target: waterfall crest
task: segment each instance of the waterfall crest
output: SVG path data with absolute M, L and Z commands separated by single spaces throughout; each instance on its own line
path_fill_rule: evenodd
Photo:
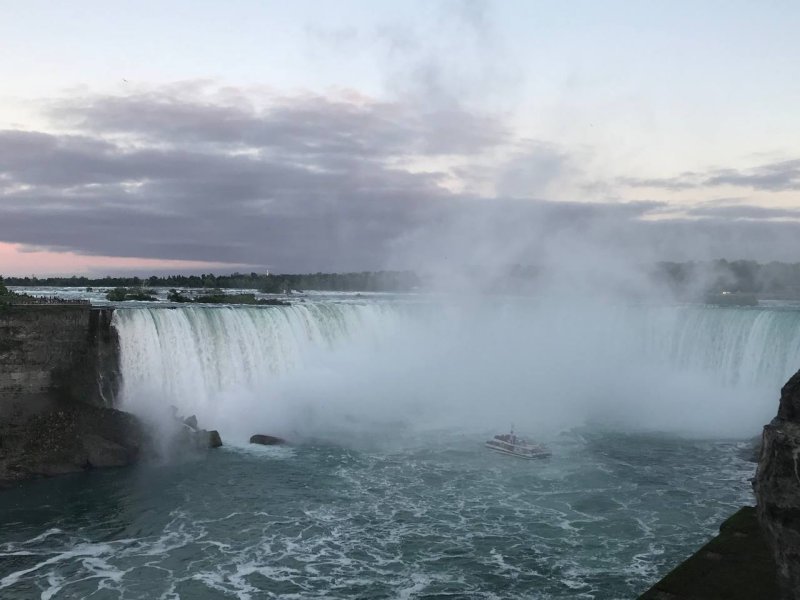
M 533 423 L 542 423 L 547 414 L 562 413 L 563 419 L 612 409 L 624 414 L 656 414 L 667 425 L 705 402 L 705 420 L 722 411 L 739 412 L 751 420 L 773 411 L 778 388 L 800 365 L 800 310 L 746 309 L 693 306 L 649 307 L 619 307 L 581 313 L 566 307 L 550 309 L 512 303 L 454 311 L 452 306 L 375 302 L 356 303 L 310 302 L 283 307 L 201 307 L 118 309 L 113 320 L 120 337 L 124 408 L 140 413 L 172 404 L 185 414 L 207 415 L 209 419 L 245 421 L 266 415 L 275 423 L 277 402 L 294 403 L 294 410 L 327 411 L 321 419 L 326 426 L 341 413 L 354 420 L 368 414 L 388 420 L 434 418 L 517 419 L 527 410 Z M 648 395 L 655 408 L 644 406 L 643 389 Z

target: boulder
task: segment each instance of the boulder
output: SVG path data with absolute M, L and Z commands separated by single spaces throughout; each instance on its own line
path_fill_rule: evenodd
M 277 437 L 268 435 L 260 434 L 256 434 L 251 437 L 249 441 L 253 444 L 268 445 L 279 445 L 287 443 L 284 439 Z
M 208 431 L 208 448 L 214 448 L 220 447 L 223 445 L 220 434 L 217 430 Z
M 778 416 L 763 428 L 762 449 L 754 486 L 757 499 L 759 521 L 773 552 L 778 570 L 778 577 L 784 599 L 800 599 L 800 511 L 800 425 L 800 370 L 782 388 Z
M 201 453 L 206 451 L 210 448 L 216 448 L 223 445 L 219 432 L 215 430 L 209 431 L 203 429 L 197 430 L 193 430 L 187 426 L 181 429 L 174 434 L 169 441 L 169 446 L 167 450 L 167 456 L 173 458 L 185 457 L 189 455 Z
M 135 463 L 146 453 L 144 449 L 151 446 L 144 428 L 140 421 L 132 415 L 118 410 L 79 403 L 61 403 L 17 423 L 0 423 L 0 437 L 4 443 L 0 455 L 0 487 L 13 484 L 17 481 L 39 476 L 47 477 L 91 468 L 118 467 Z
M 135 461 L 135 455 L 127 448 L 120 444 L 113 442 L 95 434 L 86 434 L 83 438 L 83 447 L 86 453 L 87 466 L 93 468 L 119 467 L 128 465 Z
M 182 422 L 194 430 L 198 430 L 198 423 L 197 419 L 195 415 L 192 415 L 182 420 L 184 421 Z

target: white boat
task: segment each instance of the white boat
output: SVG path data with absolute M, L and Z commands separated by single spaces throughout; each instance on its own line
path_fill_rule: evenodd
M 495 435 L 492 439 L 485 442 L 485 446 L 494 451 L 526 459 L 538 459 L 550 457 L 551 453 L 544 445 L 531 443 L 516 435 L 513 430 L 508 434 L 503 434 Z

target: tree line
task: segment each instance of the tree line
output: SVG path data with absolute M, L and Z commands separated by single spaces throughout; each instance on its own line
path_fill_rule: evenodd
M 262 274 L 253 272 L 249 274 L 235 273 L 227 275 L 202 274 L 184 275 L 153 276 L 146 278 L 134 277 L 112 277 L 94 278 L 83 276 L 57 277 L 6 277 L 6 285 L 17 286 L 88 287 L 129 288 L 152 287 L 226 289 L 255 289 L 265 293 L 284 293 L 295 290 L 400 292 L 416 290 L 421 285 L 419 277 L 411 271 L 378 271 L 372 272 L 294 274 Z
M 262 292 L 279 294 L 291 291 L 342 291 L 407 292 L 423 288 L 423 280 L 412 271 L 377 271 L 370 272 L 291 274 L 235 273 L 225 275 L 205 274 L 153 276 L 147 278 L 131 277 L 114 277 L 92 278 L 84 276 L 58 277 L 7 277 L 5 283 L 12 286 L 93 287 L 116 288 L 197 288 L 213 290 L 236 289 L 254 289 Z M 721 259 L 712 261 L 660 262 L 644 266 L 644 271 L 654 283 L 664 285 L 678 297 L 697 300 L 704 294 L 720 294 L 724 292 L 790 299 L 800 299 L 800 263 L 786 263 L 780 262 L 760 263 L 748 260 L 731 261 Z M 533 289 L 547 272 L 544 267 L 537 265 L 514 265 L 504 273 L 483 273 L 475 269 L 476 287 L 485 289 L 487 281 L 491 281 L 491 288 L 496 291 Z

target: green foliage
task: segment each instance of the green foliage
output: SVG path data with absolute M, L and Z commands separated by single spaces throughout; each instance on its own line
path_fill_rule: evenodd
M 340 273 L 289 274 L 259 274 L 254 272 L 247 274 L 237 273 L 219 276 L 213 274 L 156 276 L 150 277 L 143 281 L 150 287 L 223 289 L 257 289 L 266 293 L 282 294 L 293 291 L 313 290 L 334 291 L 371 291 L 398 292 L 414 290 L 420 286 L 420 279 L 411 271 L 378 271 L 374 272 Z M 74 276 L 42 278 L 30 277 L 8 279 L 10 285 L 29 286 L 79 287 L 101 287 L 137 289 L 142 286 L 143 280 L 137 277 L 117 277 L 91 278 Z
M 106 299 L 110 301 L 124 301 L 127 293 L 127 288 L 118 287 L 111 290 L 106 294 Z
M 167 300 L 170 302 L 183 303 L 192 302 L 192 299 L 186 296 L 179 291 L 173 288 L 168 291 Z
M 106 295 L 107 300 L 116 302 L 137 300 L 135 301 L 156 301 L 155 293 L 153 290 L 133 289 L 121 287 L 117 287 L 108 292 Z
M 17 294 L 7 288 L 2 277 L 0 277 L 0 310 L 5 310 L 18 298 Z
M 288 305 L 288 303 L 279 300 L 271 299 L 257 299 L 254 294 L 234 294 L 214 293 L 216 294 L 196 296 L 193 301 L 198 303 L 217 304 L 232 304 L 255 305 Z
M 264 293 L 279 294 L 310 290 L 329 291 L 401 292 L 412 291 L 421 287 L 420 278 L 411 271 L 379 271 L 375 272 L 288 274 L 235 273 L 218 276 L 210 273 L 195 275 L 152 276 L 143 280 L 137 277 L 107 277 L 98 279 L 85 277 L 19 278 L 6 278 L 5 284 L 15 286 L 92 287 L 121 288 L 125 291 L 124 300 L 152 300 L 153 292 L 140 290 L 143 284 L 153 287 L 207 289 L 210 297 L 225 293 L 212 290 L 241 289 L 255 289 Z M 701 301 L 707 294 L 718 295 L 726 293 L 788 299 L 800 299 L 800 263 L 784 263 L 774 262 L 763 264 L 745 260 L 729 261 L 721 259 L 707 262 L 663 262 L 646 266 L 653 281 L 663 285 L 679 299 Z M 491 280 L 492 289 L 498 291 L 534 288 L 546 269 L 536 265 L 515 265 L 504 273 L 475 274 L 475 283 L 477 288 Z M 177 292 L 172 302 L 184 302 L 191 299 Z M 0 282 L 0 298 L 10 293 Z M 115 289 L 110 294 L 119 294 Z

